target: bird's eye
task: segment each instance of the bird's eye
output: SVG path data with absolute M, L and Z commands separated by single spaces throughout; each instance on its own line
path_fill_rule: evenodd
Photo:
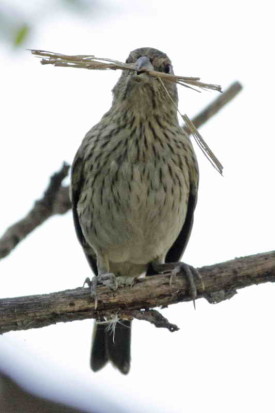
M 164 67 L 164 72 L 167 73 L 171 73 L 172 69 L 172 68 L 171 64 L 165 64 Z

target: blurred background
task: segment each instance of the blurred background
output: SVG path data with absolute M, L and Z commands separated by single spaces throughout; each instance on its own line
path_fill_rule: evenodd
M 201 77 L 204 82 L 221 84 L 224 89 L 238 79 L 245 90 L 199 131 L 224 166 L 224 177 L 218 174 L 195 146 L 200 166 L 200 191 L 193 232 L 183 260 L 196 267 L 274 249 L 274 175 L 275 171 L 273 114 L 274 110 L 274 21 L 273 2 L 265 0 L 258 2 L 221 1 L 105 0 L 2 0 L 0 4 L 0 82 L 1 86 L 0 161 L 1 203 L 0 228 L 1 232 L 28 212 L 47 186 L 50 175 L 60 168 L 63 161 L 71 162 L 84 135 L 109 108 L 112 100 L 111 90 L 120 73 L 116 71 L 104 72 L 42 66 L 27 49 L 42 49 L 68 54 L 92 54 L 124 61 L 132 49 L 149 46 L 165 51 L 173 62 L 175 74 Z M 64 323 L 40 329 L 7 333 L 0 338 L 0 368 L 26 390 L 87 412 L 180 413 L 250 411 L 274 412 L 275 333 L 273 324 L 275 286 L 270 284 L 246 288 L 230 300 L 214 306 L 200 299 L 195 312 L 192 303 L 177 304 L 161 312 L 181 329 L 173 334 L 140 321 L 134 321 L 132 344 L 132 366 L 128 376 L 123 376 L 110 365 L 96 375 L 89 369 L 89 357 L 93 320 Z M 81 286 L 90 271 L 75 235 L 71 215 L 70 211 L 64 216 L 54 217 L 36 230 L 5 259 L 0 262 L 0 284 L 1 298 L 54 292 Z M 197 93 L 185 88 L 179 88 L 180 110 L 192 117 L 218 95 L 214 92 Z

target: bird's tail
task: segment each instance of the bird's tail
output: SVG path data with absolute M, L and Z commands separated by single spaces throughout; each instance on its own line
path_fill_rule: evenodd
M 130 367 L 130 353 L 131 331 L 131 321 L 117 321 L 114 327 L 110 327 L 110 324 L 105 324 L 95 323 L 94 328 L 93 339 L 90 364 L 93 371 L 97 371 L 104 367 L 107 362 L 111 361 L 113 365 L 119 369 L 124 374 L 128 374 Z

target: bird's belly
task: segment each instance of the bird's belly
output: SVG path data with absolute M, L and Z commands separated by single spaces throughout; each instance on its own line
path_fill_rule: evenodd
M 153 260 L 166 254 L 179 234 L 185 219 L 189 191 L 183 171 L 176 170 L 172 176 L 166 163 L 157 167 L 152 162 L 132 164 L 125 162 L 121 165 L 113 164 L 104 178 L 97 179 L 91 188 L 87 188 L 86 194 L 91 198 L 89 205 L 85 212 L 79 211 L 81 225 L 86 238 L 95 251 L 99 250 L 107 255 L 111 262 L 131 262 L 137 264 L 146 264 Z

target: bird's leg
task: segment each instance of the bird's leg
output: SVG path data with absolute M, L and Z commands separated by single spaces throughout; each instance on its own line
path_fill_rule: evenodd
M 94 276 L 91 280 L 87 277 L 84 283 L 85 284 L 87 283 L 91 289 L 91 296 L 95 298 L 95 299 L 97 303 L 97 296 L 96 291 L 98 283 L 99 284 L 106 286 L 115 291 L 118 287 L 118 285 L 115 274 L 109 272 L 109 263 L 107 258 L 105 255 L 98 253 L 97 256 L 97 262 L 98 274 Z
M 180 274 L 185 276 L 188 282 L 190 294 L 192 298 L 194 306 L 195 308 L 195 300 L 197 297 L 197 290 L 195 280 L 195 278 L 199 279 L 202 282 L 201 276 L 197 270 L 193 267 L 185 263 L 180 262 L 172 263 L 161 263 L 157 261 L 151 263 L 154 270 L 160 273 L 171 272 L 170 284 L 172 284 L 174 277 Z

